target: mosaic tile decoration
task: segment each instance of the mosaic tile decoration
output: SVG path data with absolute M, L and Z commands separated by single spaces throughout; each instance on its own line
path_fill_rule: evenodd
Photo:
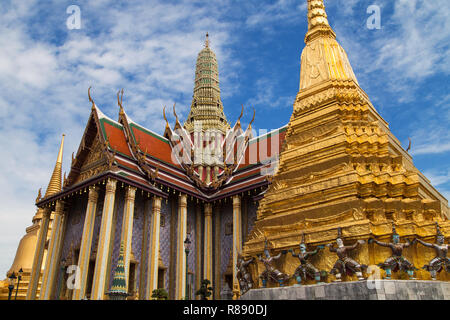
M 110 273 L 111 271 L 108 288 L 105 288 L 107 292 L 111 288 L 115 267 L 117 263 L 120 247 L 121 234 L 122 222 L 124 206 L 124 200 L 125 194 L 124 190 L 117 185 L 116 196 L 115 207 L 116 213 L 115 222 L 114 220 L 115 226 L 112 258 L 111 260 Z
M 142 242 L 144 223 L 144 203 L 142 197 L 136 195 L 134 210 L 133 222 L 132 237 L 132 251 L 137 262 L 136 271 L 136 285 L 135 289 L 139 292 L 140 280 L 140 275 L 142 256 L 141 258 L 142 252 Z
M 61 260 L 65 259 L 67 261 L 72 253 L 70 251 L 71 244 L 73 243 L 73 248 L 76 248 L 80 246 L 82 234 L 83 230 L 87 204 L 87 196 L 77 196 L 72 202 L 68 212 L 66 212 L 66 216 L 68 220 L 66 226 L 64 237 L 63 246 L 61 256 Z
M 75 249 L 77 247 L 81 244 L 81 238 L 84 224 L 84 220 L 87 203 L 87 196 L 81 196 L 74 199 L 65 215 L 65 219 L 67 219 L 66 225 L 63 237 L 63 242 L 61 254 L 61 258 L 60 263 L 64 260 L 69 262 L 69 256 L 72 256 L 71 247 L 72 242 Z M 62 271 L 58 276 L 56 283 L 56 288 L 62 288 L 63 275 Z
M 102 214 L 103 210 L 104 201 L 104 192 L 102 192 L 103 194 L 99 193 L 99 197 L 97 203 L 95 220 L 94 221 L 94 225 L 91 248 L 90 257 L 91 260 L 96 258 L 96 254 L 98 247 L 98 240 L 100 231 Z
M 160 232 L 160 252 L 162 261 L 165 267 L 167 268 L 165 274 L 164 284 L 166 291 L 168 291 L 169 285 L 169 274 L 170 252 L 170 227 L 171 221 L 170 216 L 171 208 L 171 204 L 169 201 L 167 204 L 165 199 L 163 199 L 161 205 L 161 216 L 165 216 L 165 223 L 164 227 L 161 227 Z
M 222 290 L 224 279 L 224 275 L 227 269 L 229 262 L 231 256 L 232 258 L 233 244 L 233 235 L 225 235 L 226 224 L 233 223 L 233 212 L 232 203 L 224 204 L 221 211 L 221 262 L 220 271 L 222 276 L 221 279 L 221 290 Z
M 80 245 L 84 224 L 85 213 L 87 204 L 87 195 L 83 194 L 74 200 L 67 213 L 67 226 L 65 231 L 61 259 L 68 259 L 71 254 L 70 249 L 71 243 L 75 249 Z M 233 219 L 232 210 L 232 202 L 222 203 L 220 211 L 220 233 L 220 256 L 221 287 L 223 287 L 224 275 L 227 269 L 233 248 L 232 235 L 225 235 L 226 224 L 232 224 Z M 137 261 L 146 264 L 147 257 L 141 257 L 142 251 L 143 232 L 144 228 L 150 228 L 150 218 L 147 222 L 147 226 L 144 226 L 144 217 L 145 199 L 137 194 L 135 202 L 133 226 L 132 250 Z M 166 269 L 164 284 L 167 291 L 169 286 L 170 251 L 171 203 L 163 199 L 161 205 L 161 217 L 164 217 L 165 222 L 160 231 L 160 249 L 161 259 Z M 116 195 L 116 205 L 115 230 L 114 234 L 111 273 L 115 272 L 114 267 L 117 262 L 120 246 L 121 233 L 125 196 L 125 188 L 118 188 Z M 191 250 L 188 260 L 189 271 L 195 272 L 191 283 L 195 284 L 196 270 L 195 264 L 196 260 L 196 237 L 195 233 L 196 219 L 196 203 L 188 199 L 187 216 L 189 230 L 188 235 L 191 241 Z M 93 239 L 93 245 L 91 249 L 91 253 L 95 252 L 101 225 L 101 216 L 103 208 L 104 191 L 99 196 L 95 221 Z M 248 201 L 248 233 L 249 235 L 255 223 L 258 203 Z M 136 290 L 139 290 L 140 282 L 140 264 L 136 271 Z M 57 286 L 61 285 L 62 276 L 59 276 Z M 195 286 L 193 285 L 191 295 L 195 295 Z M 111 274 L 108 290 L 112 282 L 113 274 Z M 213 239 L 215 239 L 215 228 L 213 228 Z M 175 228 L 177 228 L 177 219 L 175 219 Z M 203 236 L 203 220 L 201 231 Z M 215 254 L 215 246 L 213 246 L 213 254 Z M 149 210 L 151 214 L 151 204 Z M 177 199 L 171 198 L 172 201 Z
M 142 285 L 144 289 L 147 283 L 147 274 L 148 252 L 148 248 L 150 236 L 150 224 L 152 212 L 152 199 L 145 197 L 142 201 L 143 210 L 142 221 L 142 235 L 140 240 L 141 242 L 141 246 L 147 246 L 145 252 L 142 252 L 143 248 L 141 250 L 141 254 L 145 254 L 140 258 L 139 275 L 139 291 Z M 143 282 L 141 285 L 140 280 L 141 276 L 140 273 L 142 266 L 144 267 L 144 275 Z M 145 204 L 147 200 L 149 203 L 148 210 L 149 211 L 145 212 Z M 147 236 L 143 240 L 144 231 L 147 230 Z M 136 241 L 140 241 L 137 238 Z
M 257 211 L 259 203 L 259 202 L 254 203 L 254 201 L 250 200 L 248 202 L 248 223 L 247 227 L 248 227 L 247 235 L 250 235 L 255 223 L 257 216 Z M 248 239 L 244 239 L 245 242 Z
M 188 201 L 187 210 L 187 225 L 190 230 L 190 235 L 188 229 L 188 236 L 191 242 L 191 249 L 188 258 L 188 269 L 193 272 L 193 276 L 190 280 L 191 288 L 191 298 L 193 298 L 195 294 L 195 285 L 196 267 L 195 269 L 196 261 L 196 234 L 195 230 L 196 220 L 196 210 L 195 205 L 193 201 Z

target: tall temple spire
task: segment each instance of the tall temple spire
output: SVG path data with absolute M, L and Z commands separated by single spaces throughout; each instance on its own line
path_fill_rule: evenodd
M 62 189 L 62 167 L 63 151 L 65 134 L 63 134 L 61 143 L 56 163 L 48 186 L 44 197 L 45 198 L 61 191 Z
M 229 125 L 223 111 L 223 106 L 220 95 L 219 78 L 218 64 L 216 56 L 210 47 L 209 34 L 206 34 L 205 46 L 198 55 L 196 66 L 194 90 L 190 113 L 184 125 L 188 132 L 192 133 L 194 130 L 194 124 L 201 126 L 201 130 L 216 129 L 224 134 L 229 127 Z
M 209 46 L 209 35 L 207 31 L 206 35 L 205 46 L 205 48 L 208 48 Z
M 350 80 L 358 84 L 357 79 L 350 64 L 347 54 L 340 44 L 336 40 L 336 35 L 329 24 L 323 0 L 308 0 L 308 31 L 305 37 L 305 41 L 306 45 L 303 51 L 301 61 L 300 90 L 306 89 L 321 82 L 332 80 Z

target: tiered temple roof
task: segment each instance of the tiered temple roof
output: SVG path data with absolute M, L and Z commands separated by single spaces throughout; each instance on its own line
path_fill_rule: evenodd
M 272 131 L 258 137 L 253 137 L 251 125 L 255 117 L 255 113 L 247 129 L 241 129 L 241 121 L 244 109 L 235 124 L 231 129 L 224 115 L 218 84 L 217 60 L 207 41 L 205 47 L 200 53 L 198 58 L 193 103 L 189 117 L 184 125 L 180 124 L 174 105 L 173 110 L 176 120 L 172 129 L 167 121 L 165 133 L 161 135 L 133 121 L 126 113 L 118 93 L 118 102 L 120 109 L 118 122 L 104 114 L 92 99 L 89 91 L 89 98 L 92 103 L 92 110 L 80 145 L 76 154 L 72 156 L 71 170 L 65 179 L 62 191 L 39 201 L 36 205 L 41 206 L 63 196 L 76 192 L 95 182 L 104 180 L 106 176 L 113 176 L 121 181 L 137 187 L 147 192 L 167 198 L 171 190 L 176 190 L 203 201 L 213 201 L 268 185 L 272 174 L 277 165 L 287 126 Z M 198 167 L 194 167 L 194 154 L 199 151 L 203 154 L 209 153 L 204 145 L 197 145 L 191 130 L 197 120 L 202 123 L 204 131 L 211 130 L 219 134 L 221 139 L 217 144 L 219 152 L 215 165 L 219 168 L 208 182 L 199 172 Z M 200 80 L 204 78 L 202 64 L 205 57 L 210 59 L 208 78 L 217 82 L 205 85 Z M 210 110 L 211 104 L 197 100 L 202 95 L 207 95 L 212 92 L 211 98 L 216 99 L 217 104 Z M 205 123 L 207 117 L 209 122 Z

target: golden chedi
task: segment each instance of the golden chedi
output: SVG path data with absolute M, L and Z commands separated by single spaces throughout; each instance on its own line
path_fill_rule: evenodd
M 244 246 L 244 255 L 254 256 L 263 252 L 265 237 L 275 251 L 297 248 L 304 232 L 308 248 L 335 242 L 340 226 L 345 244 L 353 244 L 357 240 L 368 240 L 371 236 L 385 242 L 391 242 L 393 222 L 402 240 L 418 238 L 435 243 L 437 221 L 444 236 L 450 233 L 448 202 L 430 183 L 428 179 L 414 166 L 411 156 L 404 149 L 390 131 L 387 123 L 377 112 L 366 94 L 360 87 L 344 50 L 336 40 L 336 36 L 329 24 L 322 0 L 308 0 L 308 31 L 305 38 L 306 45 L 301 57 L 300 89 L 295 100 L 279 162 L 278 170 L 273 177 L 272 183 L 259 205 L 254 230 Z M 419 279 L 430 279 L 430 274 L 421 268 L 434 257 L 434 251 L 417 243 L 403 251 L 404 256 L 418 268 L 414 276 Z M 366 242 L 355 251 L 355 259 L 364 265 L 378 265 L 391 255 L 390 249 Z M 312 259 L 314 265 L 321 270 L 331 271 L 336 260 L 336 255 L 326 248 Z M 288 252 L 278 263 L 282 271 L 292 275 L 299 262 Z M 253 278 L 257 279 L 264 268 L 260 263 L 253 268 Z M 444 272 L 438 275 L 437 280 L 449 280 L 449 276 Z M 407 277 L 401 273 L 393 273 L 392 278 Z M 335 280 L 333 276 L 329 276 L 327 281 Z M 380 276 L 385 275 L 381 269 Z
M 7 274 L 7 278 L 13 273 L 17 276 L 20 269 L 22 269 L 23 273 L 19 288 L 17 295 L 17 299 L 21 300 L 25 298 L 28 287 L 29 280 L 38 239 L 38 235 L 42 219 L 43 209 L 38 208 L 32 219 L 32 225 L 26 229 L 26 233 L 20 241 L 16 253 L 13 263 Z M 40 189 L 37 197 L 36 202 L 62 191 L 62 161 L 64 141 L 64 134 L 63 136 L 56 163 L 48 186 L 44 197 L 42 197 Z M 0 294 L 0 300 L 6 300 L 8 297 L 8 290 L 7 285 L 2 290 Z M 51 224 L 53 220 L 53 215 L 50 216 L 50 225 L 47 240 L 48 242 L 51 232 Z M 46 251 L 43 257 L 44 262 L 46 259 Z M 41 271 L 45 266 L 43 263 Z M 13 297 L 15 294 L 16 289 L 15 287 Z M 8 283 L 5 279 L 4 284 Z M 37 296 L 39 296 L 39 288 L 38 292 Z M 41 272 L 41 279 L 42 277 L 42 270 Z

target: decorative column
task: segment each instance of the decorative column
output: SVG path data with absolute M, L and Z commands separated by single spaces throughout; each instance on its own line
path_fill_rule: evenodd
M 41 270 L 47 235 L 50 217 L 51 212 L 51 208 L 44 208 L 43 210 L 41 223 L 40 225 L 36 247 L 33 262 L 31 273 L 31 277 L 28 288 L 27 293 L 26 300 L 35 300 L 36 298 L 37 289 L 40 277 Z
M 106 186 L 106 189 L 102 214 L 96 261 L 95 265 L 93 283 L 91 296 L 91 300 L 100 300 L 104 299 L 106 289 L 107 285 L 106 280 L 108 279 L 107 274 L 109 257 L 112 255 L 111 236 L 113 232 L 113 221 L 115 197 L 116 187 L 117 181 L 113 179 L 108 179 Z
M 124 246 L 124 253 L 125 275 L 126 279 L 127 289 L 128 291 L 129 278 L 129 274 L 130 260 L 132 248 L 132 235 L 133 225 L 134 209 L 134 205 L 136 189 L 135 187 L 128 186 L 125 198 L 124 210 L 122 224 L 121 242 Z
M 196 271 L 195 269 L 196 277 L 196 286 L 195 290 L 196 292 L 199 288 L 200 289 L 202 277 L 201 255 L 202 231 L 201 224 L 201 219 L 202 213 L 201 206 L 202 205 L 197 203 L 196 210 L 196 226 L 195 233 L 196 239 L 195 243 L 196 247 Z M 197 299 L 200 299 L 200 296 L 197 296 Z
M 60 249 L 59 245 L 62 237 L 63 229 L 63 216 L 64 202 L 60 200 L 57 200 L 55 208 L 54 216 L 48 248 L 45 266 L 41 288 L 40 295 L 40 300 L 51 300 L 53 291 L 55 280 L 59 271 L 58 264 Z
M 160 232 L 160 222 L 161 202 L 161 198 L 155 196 L 153 199 L 152 212 L 150 224 L 150 229 L 148 249 L 147 279 L 145 297 L 146 300 L 150 300 L 153 290 L 158 289 L 158 270 L 159 254 Z
M 179 194 L 178 218 L 177 241 L 177 246 L 176 251 L 177 255 L 176 274 L 176 287 L 175 300 L 182 300 L 185 294 L 186 278 L 186 254 L 184 248 L 184 242 L 186 238 L 187 232 L 187 196 L 183 194 Z
M 233 299 L 235 299 L 239 293 L 239 285 L 236 272 L 237 258 L 239 252 L 242 252 L 242 240 L 241 217 L 241 199 L 239 195 L 235 195 L 237 196 L 233 196 L 233 263 L 232 267 L 233 271 Z
M 215 260 L 214 277 L 214 286 L 213 284 L 214 292 L 214 297 L 216 300 L 220 300 L 221 282 L 221 243 L 221 215 L 220 213 L 221 209 L 220 205 L 216 205 L 214 209 L 215 213 L 214 218 L 215 238 L 214 241 L 215 255 L 214 262 Z
M 212 167 L 208 166 L 206 168 L 206 184 L 209 184 L 211 181 L 211 168 Z
M 149 235 L 151 227 L 151 222 L 152 214 L 151 209 L 152 211 L 152 203 L 153 199 L 149 197 L 144 201 L 144 217 L 142 237 L 141 246 L 141 258 L 140 262 L 139 283 L 139 300 L 143 300 L 150 299 L 146 297 L 147 284 L 149 283 L 145 280 L 147 279 L 147 274 L 146 270 L 149 263 L 148 259 L 149 249 Z
M 205 206 L 204 234 L 204 270 L 203 274 L 205 279 L 207 279 L 213 283 L 213 255 L 212 232 L 212 203 L 206 203 Z
M 75 288 L 73 292 L 73 300 L 80 300 L 85 298 L 86 293 L 89 264 L 92 242 L 96 211 L 98 196 L 98 192 L 96 191 L 94 186 L 90 186 L 89 189 L 88 202 L 86 212 L 81 243 L 78 264 L 77 276 L 80 284 L 79 288 Z

